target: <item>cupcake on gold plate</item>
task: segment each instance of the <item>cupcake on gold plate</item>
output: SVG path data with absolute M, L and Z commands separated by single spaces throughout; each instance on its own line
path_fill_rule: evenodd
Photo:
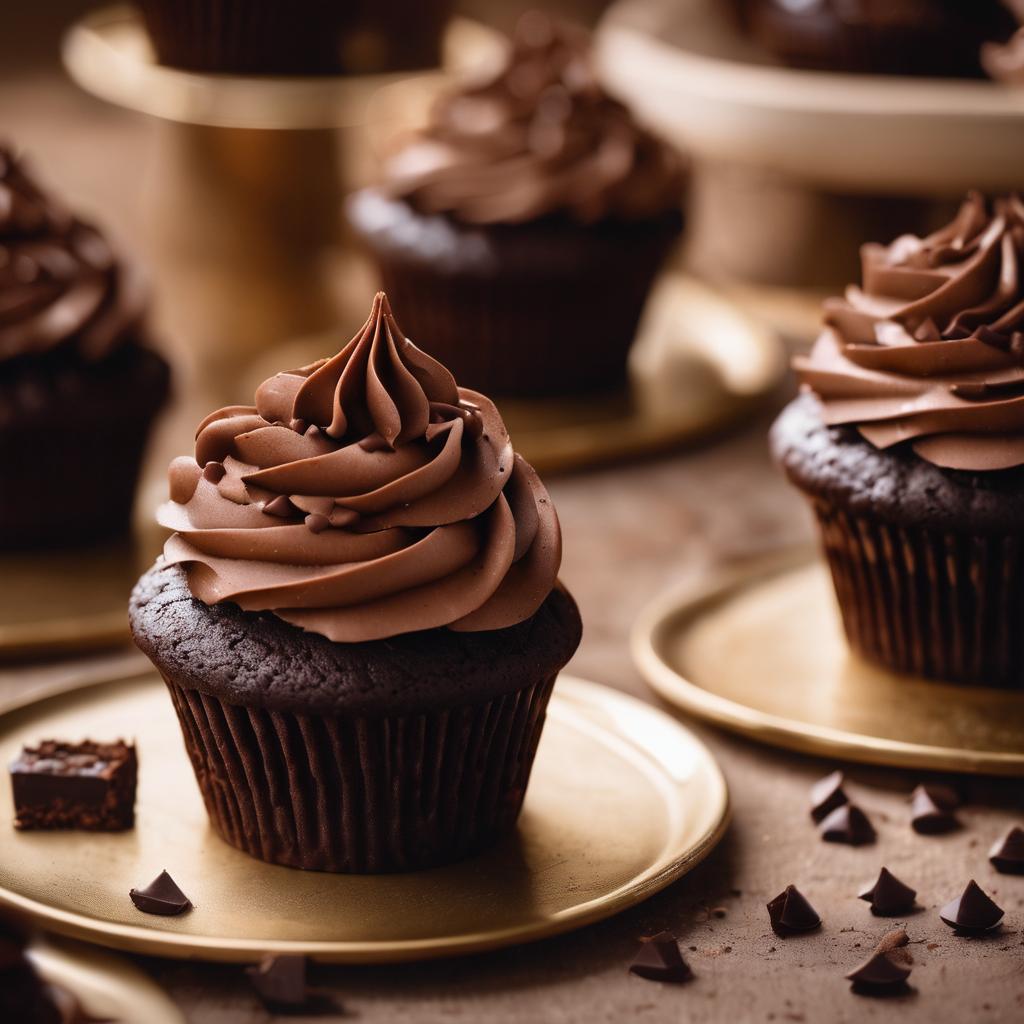
M 555 678 L 580 643 L 581 623 L 574 601 L 556 579 L 562 550 L 558 520 L 547 493 L 531 467 L 515 454 L 497 408 L 484 395 L 458 387 L 450 372 L 406 339 L 383 294 L 378 294 L 366 323 L 337 356 L 271 377 L 257 391 L 254 405 L 219 409 L 199 424 L 194 458 L 179 457 L 170 466 L 170 498 L 160 520 L 175 531 L 160 561 L 139 581 L 131 601 L 131 631 L 167 683 L 211 822 L 226 841 L 263 861 L 341 873 L 405 870 L 457 860 L 492 843 L 513 828 L 521 807 Z

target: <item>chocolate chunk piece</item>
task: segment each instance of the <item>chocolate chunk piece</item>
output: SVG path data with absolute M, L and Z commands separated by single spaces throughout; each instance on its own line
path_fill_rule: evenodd
M 913 791 L 911 811 L 911 823 L 914 830 L 920 834 L 927 835 L 943 834 L 960 828 L 960 823 L 953 811 L 955 803 L 951 806 L 947 799 L 951 791 L 946 788 L 920 785 Z
M 22 830 L 77 829 L 95 831 L 117 831 L 129 829 L 134 825 L 134 808 L 137 780 L 137 757 L 135 747 L 120 740 L 112 743 L 100 743 L 89 740 L 78 743 L 47 740 L 34 747 L 26 747 L 9 767 L 15 810 L 15 827 Z
M 1004 917 L 1004 912 L 972 879 L 960 896 L 949 903 L 939 911 L 939 916 L 944 923 L 958 931 L 970 934 L 986 932 L 996 927 Z
M 994 844 L 989 853 L 989 860 L 999 872 L 1009 874 L 1024 874 L 1024 829 L 1014 826 L 1003 837 Z
M 819 824 L 819 833 L 824 840 L 830 842 L 843 843 L 856 846 L 873 843 L 876 837 L 876 833 L 865 813 L 854 804 L 847 803 L 833 811 Z
M 858 898 L 871 903 L 871 912 L 877 916 L 892 916 L 908 913 L 913 907 L 916 896 L 916 891 L 899 880 L 883 866 L 877 879 L 858 894 Z
M 338 1003 L 325 993 L 310 987 L 307 980 L 308 960 L 304 955 L 279 955 L 269 954 L 264 956 L 258 965 L 245 968 L 253 987 L 268 1010 L 281 1013 L 336 1011 L 341 1009 Z
M 771 925 L 776 934 L 783 938 L 795 933 L 811 931 L 821 926 L 821 918 L 808 901 L 794 885 L 788 885 L 786 889 L 767 904 Z
M 641 945 L 629 969 L 630 973 L 648 980 L 671 983 L 682 983 L 691 980 L 694 976 L 692 971 L 681 955 L 676 938 L 668 931 L 642 939 Z
M 886 996 L 898 994 L 907 990 L 907 980 L 911 974 L 913 960 L 907 948 L 909 938 L 904 930 L 889 933 L 884 937 L 870 957 L 845 977 L 853 983 L 853 991 L 865 995 Z
M 811 790 L 810 799 L 810 814 L 817 824 L 838 808 L 848 802 L 848 798 L 843 788 L 844 776 L 842 772 L 837 770 L 815 783 Z
M 191 908 L 192 904 L 165 869 L 147 886 L 141 889 L 132 888 L 129 894 L 133 903 L 139 910 L 153 915 L 168 916 L 177 915 Z

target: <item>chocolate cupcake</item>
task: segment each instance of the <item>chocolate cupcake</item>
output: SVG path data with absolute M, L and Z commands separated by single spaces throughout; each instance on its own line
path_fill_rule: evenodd
M 311 76 L 394 71 L 434 66 L 440 62 L 441 38 L 451 12 L 452 0 L 418 0 L 414 5 L 395 0 L 159 0 L 137 0 L 159 63 L 188 71 L 250 75 Z
M 381 293 L 366 323 L 338 356 L 272 377 L 257 390 L 255 406 L 220 409 L 200 424 L 194 458 L 178 458 L 170 468 L 171 499 L 160 520 L 174 530 L 162 559 L 138 582 L 129 617 L 136 642 L 159 669 L 170 691 L 210 819 L 225 840 L 259 859 L 295 867 L 352 873 L 406 870 L 462 858 L 511 830 L 520 810 L 555 677 L 578 646 L 581 628 L 575 604 L 556 579 L 562 547 L 557 516 L 535 472 L 513 451 L 501 418 L 486 396 L 457 387 L 451 374 L 405 338 Z
M 169 371 L 166 362 L 149 347 L 143 292 L 136 277 L 118 261 L 102 234 L 43 193 L 10 149 L 0 148 L 0 549 L 74 544 L 127 531 L 142 456 L 151 426 L 169 391 Z
M 1015 626 L 1024 613 L 1024 391 L 1024 204 L 1016 197 L 987 201 L 972 193 L 951 225 L 925 238 L 904 235 L 889 246 L 869 245 L 862 250 L 864 284 L 826 304 L 825 327 L 810 356 L 795 361 L 804 392 L 781 416 L 771 431 L 774 451 L 792 482 L 807 495 L 816 511 L 850 646 L 865 658 L 898 671 L 956 682 L 1015 688 L 1024 687 L 1024 633 Z
M 402 310 L 409 331 L 467 385 L 500 395 L 529 396 L 578 393 L 615 388 L 625 381 L 627 354 L 651 285 L 681 229 L 684 180 L 680 160 L 667 146 L 636 124 L 627 109 L 603 92 L 594 72 L 586 34 L 536 13 L 523 16 L 503 67 L 491 78 L 441 98 L 426 128 L 405 142 L 385 164 L 383 184 L 357 192 L 347 204 L 350 222 L 376 262 L 385 287 Z
M 1000 0 L 859 0 L 808 0 L 799 4 L 788 0 L 749 0 L 748 25 L 755 39 L 787 64 L 798 68 L 882 74 L 946 77 L 981 77 L 980 48 L 987 41 L 1006 41 L 1016 28 L 1015 20 Z

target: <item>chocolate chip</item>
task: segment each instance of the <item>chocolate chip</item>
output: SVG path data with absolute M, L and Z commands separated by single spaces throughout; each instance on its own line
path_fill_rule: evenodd
M 306 1007 L 310 995 L 307 983 L 307 958 L 301 955 L 267 955 L 262 958 L 259 965 L 246 968 L 246 973 L 260 998 L 269 1008 L 283 1010 Z
M 267 514 L 283 518 L 289 518 L 295 514 L 296 510 L 289 499 L 286 495 L 278 495 L 270 501 L 263 504 L 262 511 Z
M 908 913 L 913 907 L 917 892 L 899 880 L 883 866 L 874 883 L 865 888 L 858 894 L 858 898 L 871 903 L 871 912 L 877 916 L 892 916 Z
M 1024 829 L 1014 826 L 1003 837 L 994 844 L 989 853 L 989 860 L 999 872 L 1007 874 L 1024 874 Z
M 815 783 L 811 790 L 810 797 L 810 814 L 816 823 L 820 822 L 838 808 L 848 802 L 848 798 L 843 788 L 844 776 L 842 772 L 837 770 Z
M 960 828 L 960 823 L 953 811 L 948 801 L 950 791 L 943 787 L 932 787 L 921 785 L 912 792 L 911 823 L 914 830 L 923 835 L 934 835 L 947 833 Z
M 318 534 L 329 528 L 331 524 L 327 516 L 317 513 L 310 513 L 305 518 L 304 522 L 307 528 L 314 534 Z
M 776 934 L 783 938 L 795 933 L 811 931 L 821 926 L 821 918 L 804 896 L 792 883 L 786 889 L 767 904 L 771 925 Z
M 288 425 L 291 430 L 301 435 L 305 434 L 309 426 L 306 421 L 300 418 L 295 418 L 290 421 Z
M 136 908 L 145 913 L 162 916 L 173 916 L 190 909 L 192 904 L 165 869 L 148 885 L 141 889 L 131 888 L 129 895 Z
M 965 933 L 981 933 L 996 928 L 1005 914 L 978 885 L 975 881 L 971 880 L 961 895 L 942 908 L 939 912 L 940 919 L 950 927 Z
M 905 931 L 900 930 L 889 934 L 883 938 L 871 956 L 845 977 L 853 983 L 853 990 L 859 994 L 879 996 L 893 995 L 907 990 L 907 982 L 912 970 L 912 958 L 906 949 L 909 939 Z
M 642 939 L 640 947 L 629 969 L 630 973 L 647 980 L 671 983 L 682 983 L 691 980 L 694 976 L 690 967 L 682 958 L 676 938 L 670 932 L 664 932 Z
M 222 463 L 217 461 L 212 461 L 207 463 L 203 468 L 202 473 L 203 478 L 209 482 L 216 484 L 226 475 L 226 469 Z
M 824 840 L 830 842 L 842 843 L 857 846 L 875 842 L 876 833 L 871 823 L 863 811 L 857 805 L 846 803 L 830 813 L 819 825 L 819 833 Z

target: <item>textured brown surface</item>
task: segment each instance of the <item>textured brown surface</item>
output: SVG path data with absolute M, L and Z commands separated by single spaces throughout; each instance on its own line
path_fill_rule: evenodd
M 351 1016 L 316 1019 L 374 1024 L 477 1024 L 602 1024 L 624 1020 L 650 1024 L 737 1022 L 906 1022 L 910 1024 L 1019 1021 L 1024 1013 L 1024 883 L 995 873 L 984 860 L 989 845 L 1015 821 L 1024 820 L 1020 785 L 966 780 L 972 805 L 960 813 L 965 829 L 945 837 L 919 837 L 910 830 L 907 798 L 917 778 L 897 771 L 852 768 L 849 794 L 869 812 L 880 833 L 877 845 L 853 849 L 820 843 L 807 812 L 807 791 L 832 765 L 761 747 L 697 726 L 721 762 L 732 789 L 735 822 L 720 848 L 700 869 L 661 895 L 614 920 L 535 946 L 455 962 L 393 968 L 316 968 L 312 980 L 339 994 Z M 715 445 L 665 460 L 551 483 L 566 533 L 565 579 L 580 602 L 587 629 L 582 648 L 570 668 L 580 674 L 646 697 L 625 645 L 629 624 L 641 604 L 662 587 L 779 545 L 803 541 L 811 535 L 810 515 L 768 462 L 765 421 Z M 63 160 L 52 168 L 54 180 L 74 186 L 77 196 L 135 202 L 132 180 L 144 122 L 125 118 L 55 87 L 5 86 L 0 92 L 0 120 L 12 134 Z M 884 865 L 917 890 L 923 910 L 906 920 L 915 960 L 911 997 L 882 1002 L 852 995 L 844 977 L 900 919 L 877 920 L 856 894 Z M 263 1024 L 268 1018 L 239 968 L 145 960 L 144 965 L 179 1001 L 193 1024 Z M 972 873 L 1008 912 L 1004 931 L 979 941 L 957 938 L 938 920 L 937 909 L 959 893 Z M 627 974 L 639 937 L 667 928 L 676 932 L 697 979 L 687 986 L 660 986 Z M 132 655 L 119 654 L 78 664 L 0 669 L 0 696 L 4 699 L 132 662 Z M 781 941 L 770 930 L 764 904 L 790 882 L 798 883 L 825 919 L 821 932 Z M 112 144 L 124 155 L 112 169 L 108 158 Z

